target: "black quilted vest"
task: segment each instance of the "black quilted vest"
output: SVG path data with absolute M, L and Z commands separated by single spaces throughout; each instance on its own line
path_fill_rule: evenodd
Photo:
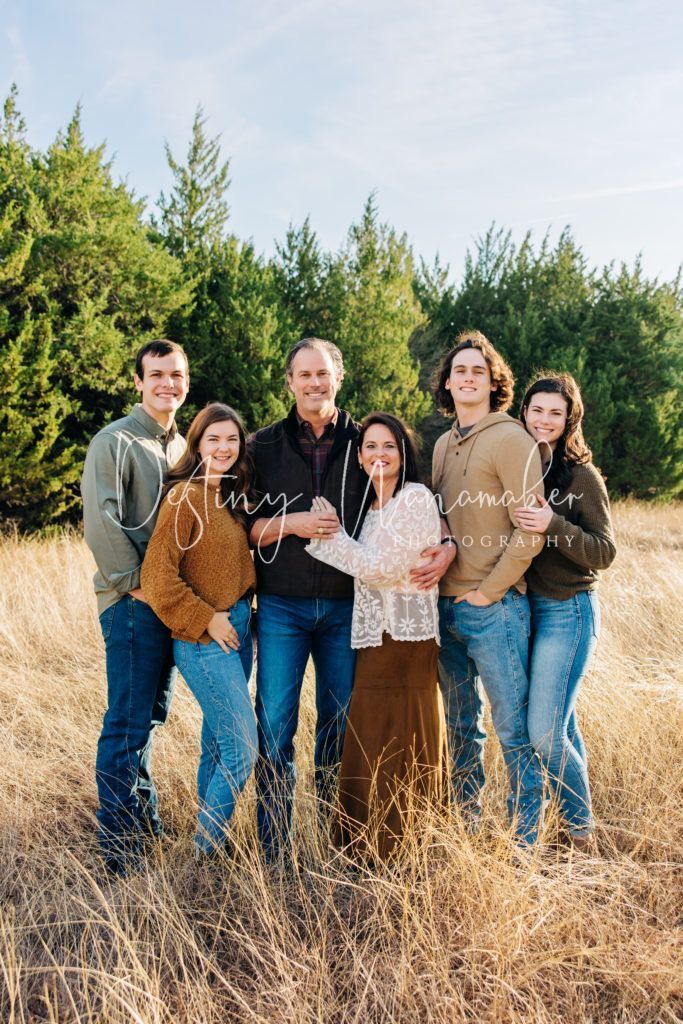
M 294 407 L 286 418 L 256 432 L 249 443 L 256 469 L 256 487 L 261 503 L 253 518 L 269 518 L 285 511 L 290 513 L 311 511 L 313 496 L 313 485 L 311 468 L 299 446 L 297 438 L 298 424 Z M 254 551 L 259 592 L 284 596 L 327 598 L 347 598 L 353 596 L 354 581 L 352 577 L 311 557 L 305 550 L 308 540 L 294 536 L 286 536 L 278 543 Z M 321 493 L 334 505 L 347 532 L 352 536 L 357 536 L 362 525 L 364 497 L 369 480 L 359 466 L 357 453 L 359 428 L 347 412 L 339 410 L 333 445 L 327 459 L 322 480 Z

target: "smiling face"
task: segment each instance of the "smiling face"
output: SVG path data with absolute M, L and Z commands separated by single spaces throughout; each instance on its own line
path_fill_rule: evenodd
M 450 374 L 444 385 L 451 393 L 459 420 L 462 424 L 463 415 L 472 422 L 471 416 L 478 413 L 485 416 L 490 410 L 491 394 L 498 386 L 492 382 L 489 365 L 483 353 L 478 348 L 464 348 L 453 357 Z
M 334 364 L 328 352 L 321 348 L 302 348 L 294 358 L 288 378 L 288 384 L 295 398 L 298 412 L 304 420 L 318 420 L 332 417 L 334 413 L 336 395 L 341 383 L 336 373 Z
M 188 392 L 189 383 L 187 375 L 186 361 L 182 353 L 174 351 L 160 357 L 149 353 L 142 358 L 143 377 L 134 376 L 135 388 L 140 392 L 143 409 L 159 423 L 166 427 L 170 426 L 176 411 L 184 402 Z
M 240 450 L 240 436 L 237 424 L 231 420 L 222 420 L 209 425 L 203 433 L 198 444 L 198 453 L 203 467 L 202 471 L 208 478 L 218 479 L 230 469 L 238 459 Z
M 537 392 L 531 398 L 528 406 L 525 410 L 524 420 L 528 431 L 537 442 L 544 441 L 554 450 L 566 427 L 568 412 L 568 404 L 564 396 L 556 393 L 542 392 Z
M 398 444 L 391 430 L 383 424 L 372 424 L 365 432 L 359 454 L 359 458 L 362 468 L 372 479 L 377 488 L 381 480 L 383 488 L 393 488 L 398 481 L 402 466 L 402 455 Z

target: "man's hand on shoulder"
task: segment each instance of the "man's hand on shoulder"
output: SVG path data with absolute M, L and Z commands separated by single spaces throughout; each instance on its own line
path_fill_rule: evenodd
M 410 575 L 412 582 L 417 585 L 419 590 L 428 590 L 438 583 L 445 574 L 456 557 L 457 549 L 454 542 L 450 541 L 424 549 L 420 554 L 420 559 L 430 559 L 425 564 L 412 569 Z

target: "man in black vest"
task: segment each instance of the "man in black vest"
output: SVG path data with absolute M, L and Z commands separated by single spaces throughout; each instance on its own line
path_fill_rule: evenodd
M 309 556 L 304 549 L 309 539 L 335 535 L 341 521 L 349 534 L 357 536 L 362 520 L 362 509 L 368 481 L 358 464 L 358 425 L 334 403 L 344 374 L 341 352 L 332 342 L 310 337 L 299 342 L 289 353 L 284 370 L 296 403 L 286 418 L 256 432 L 251 441 L 260 506 L 250 531 L 258 579 L 258 643 L 256 707 L 260 753 L 257 773 L 259 834 L 267 860 L 276 859 L 289 837 L 295 773 L 294 746 L 302 681 L 309 656 L 313 657 L 316 679 L 315 779 L 317 796 L 324 802 L 331 801 L 356 661 L 351 645 L 353 578 Z M 322 494 L 339 514 L 311 512 L 313 498 Z

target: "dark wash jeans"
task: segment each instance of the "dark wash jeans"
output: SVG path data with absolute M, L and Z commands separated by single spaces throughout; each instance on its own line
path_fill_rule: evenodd
M 152 741 L 154 730 L 167 719 L 177 673 L 173 661 L 171 634 L 146 603 L 126 595 L 103 613 L 100 620 L 106 651 L 107 705 L 96 755 L 96 778 L 99 800 L 98 820 L 100 845 L 105 855 L 117 856 L 136 851 L 140 835 L 161 832 L 162 828 L 157 809 L 157 794 L 151 774 Z
M 529 653 L 530 611 L 527 597 L 511 589 L 498 601 L 487 607 L 477 607 L 447 596 L 439 599 L 441 646 L 439 661 L 439 676 L 447 720 L 452 779 L 452 796 L 475 819 L 480 812 L 484 775 L 483 753 L 486 736 L 483 725 L 483 704 L 482 685 L 489 699 L 494 727 L 501 744 L 509 778 L 508 813 L 521 843 L 532 843 L 536 840 L 542 807 L 542 779 L 541 766 L 530 744 L 527 722 L 527 709 L 529 694 Z
M 351 647 L 351 626 L 353 598 L 324 599 L 263 594 L 258 596 L 257 635 L 258 643 L 256 709 L 260 758 L 257 766 L 258 816 L 259 835 L 267 859 L 275 858 L 289 836 L 295 779 L 294 738 L 297 728 L 302 681 L 309 656 L 313 658 L 316 676 L 316 699 L 315 780 L 318 799 L 329 803 L 333 799 L 334 779 L 340 762 L 344 731 L 353 682 L 356 653 Z

